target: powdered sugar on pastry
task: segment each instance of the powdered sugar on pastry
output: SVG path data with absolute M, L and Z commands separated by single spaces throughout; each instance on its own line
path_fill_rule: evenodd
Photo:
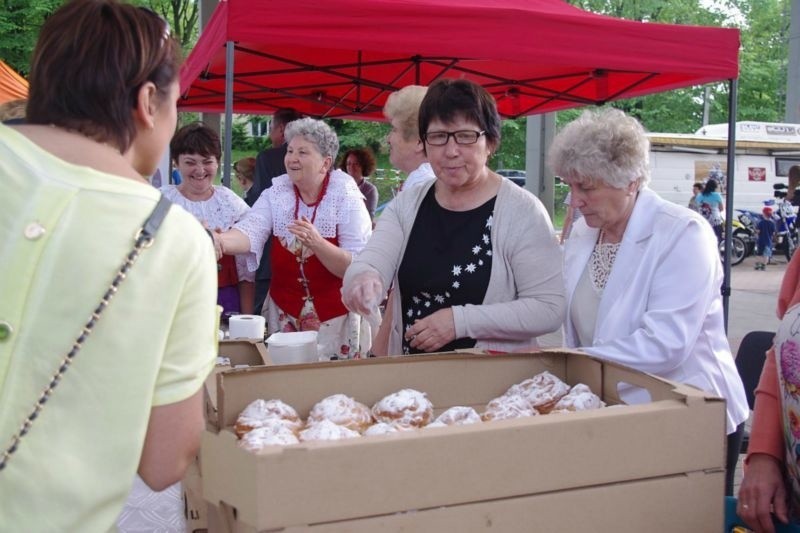
M 605 406 L 600 397 L 593 393 L 587 385 L 580 383 L 572 387 L 569 393 L 560 399 L 553 408 L 551 413 L 597 409 Z
M 478 423 L 482 421 L 480 416 L 472 407 L 462 406 L 454 406 L 441 413 L 432 424 L 443 425 L 462 425 Z
M 378 435 L 384 435 L 389 434 L 396 433 L 409 430 L 411 428 L 405 428 L 397 426 L 396 425 L 383 422 L 378 422 L 365 430 L 364 434 L 365 436 Z
M 303 427 L 303 423 L 294 408 L 285 403 L 280 400 L 274 399 L 269 400 L 257 399 L 249 404 L 241 413 L 237 419 L 235 429 L 237 436 L 241 437 L 248 432 L 259 427 L 266 425 L 267 421 L 277 418 L 283 420 L 288 427 L 296 433 Z
M 324 399 L 317 403 L 311 410 L 308 419 L 308 424 L 313 425 L 324 420 L 329 420 L 334 423 L 362 433 L 372 424 L 373 420 L 370 410 L 367 406 L 343 394 L 335 394 Z
M 509 388 L 505 395 L 508 396 L 520 396 L 527 400 L 531 406 L 541 413 L 545 414 L 550 411 L 558 400 L 569 392 L 570 387 L 556 376 L 547 371 L 545 371 L 531 378 L 524 381 Z
M 408 427 L 423 427 L 429 423 L 433 414 L 433 406 L 424 393 L 411 389 L 403 389 L 383 398 L 373 406 L 372 411 L 376 421 L 390 423 Z
M 527 400 L 518 395 L 504 395 L 490 401 L 487 405 L 482 417 L 483 421 L 502 420 L 524 417 L 535 416 L 539 414 L 537 410 L 533 408 Z
M 268 422 L 263 426 L 250 431 L 244 435 L 238 443 L 239 446 L 250 451 L 257 452 L 269 446 L 297 444 L 299 441 L 294 432 L 279 419 L 272 419 L 272 423 Z
M 337 425 L 329 420 L 324 420 L 309 426 L 300 432 L 299 437 L 301 442 L 324 440 L 334 440 L 347 439 L 356 437 L 360 437 L 360 433 L 345 427 Z

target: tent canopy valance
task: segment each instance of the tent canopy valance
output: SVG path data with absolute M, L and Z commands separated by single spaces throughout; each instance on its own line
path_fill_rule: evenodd
M 279 107 L 291 106 L 306 114 L 321 117 L 379 119 L 388 93 L 409 84 L 427 85 L 438 77 L 465 77 L 484 85 L 495 97 L 503 117 L 517 117 L 620 99 L 738 77 L 739 31 L 732 29 L 641 23 L 592 14 L 556 0 L 329 0 L 222 0 L 182 69 L 180 110 L 188 111 L 223 112 L 225 108 L 226 42 L 233 41 L 233 112 L 270 114 Z

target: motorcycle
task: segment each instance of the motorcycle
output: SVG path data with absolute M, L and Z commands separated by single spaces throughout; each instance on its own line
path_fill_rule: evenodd
M 732 222 L 733 228 L 733 234 L 731 238 L 731 266 L 735 266 L 739 264 L 751 253 L 755 246 L 750 247 L 748 239 L 751 237 L 742 237 L 746 234 L 746 230 L 739 220 L 734 219 Z M 720 256 L 723 262 L 725 261 L 725 239 L 723 238 L 719 245 Z

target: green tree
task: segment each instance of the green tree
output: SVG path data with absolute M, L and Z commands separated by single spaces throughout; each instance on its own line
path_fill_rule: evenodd
M 0 59 L 4 60 L 8 65 L 25 77 L 28 76 L 30 59 L 38 36 L 38 32 L 46 17 L 50 14 L 61 4 L 61 0 L 41 0 L 34 2 L 27 0 L 0 0 L 0 53 Z
M 665 23 L 736 27 L 741 30 L 740 73 L 738 84 L 738 107 L 737 120 L 780 121 L 784 111 L 786 77 L 788 30 L 790 2 L 786 0 L 727 0 L 719 8 L 708 7 L 698 0 L 673 0 L 667 3 L 660 0 L 571 0 L 572 4 L 589 11 L 630 20 Z M 696 131 L 702 126 L 704 87 L 696 86 L 639 98 L 617 101 L 612 104 L 640 119 L 649 131 L 685 133 Z M 716 123 L 728 121 L 728 83 L 717 83 L 709 86 L 710 122 Z M 576 111 L 559 112 L 558 122 L 562 123 L 576 116 Z

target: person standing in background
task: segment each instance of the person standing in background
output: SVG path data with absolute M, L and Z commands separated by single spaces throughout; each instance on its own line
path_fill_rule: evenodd
M 718 243 L 722 241 L 723 222 L 724 202 L 721 194 L 717 191 L 718 185 L 717 181 L 713 179 L 709 179 L 706 183 L 702 192 L 696 196 L 696 201 L 700 213 L 711 225 L 717 238 Z
M 377 187 L 365 178 L 374 172 L 376 165 L 375 158 L 371 151 L 365 148 L 348 150 L 341 159 L 339 168 L 343 170 L 348 174 L 353 177 L 360 191 L 364 196 L 365 204 L 372 220 L 374 226 L 374 217 L 378 202 L 378 192 Z
M 418 119 L 420 105 L 427 92 L 427 87 L 415 85 L 409 85 L 389 95 L 383 110 L 384 114 L 391 124 L 391 130 L 387 137 L 390 161 L 393 166 L 399 170 L 406 173 L 407 177 L 399 189 L 403 190 L 436 178 L 427 157 L 423 143 L 419 136 Z
M 700 213 L 700 207 L 697 202 L 697 197 L 702 191 L 704 187 L 702 183 L 694 183 L 692 189 L 692 194 L 688 203 L 687 207 L 693 211 Z
M 251 208 L 261 195 L 263 191 L 271 187 L 273 178 L 287 173 L 284 161 L 287 151 L 286 141 L 284 131 L 287 124 L 303 117 L 302 115 L 292 108 L 281 108 L 276 111 L 271 120 L 269 135 L 272 143 L 272 147 L 257 154 L 253 186 L 248 190 L 245 201 Z M 261 314 L 269 289 L 271 278 L 270 256 L 271 236 L 265 244 L 261 260 L 255 275 L 255 285 L 254 306 L 251 314 Z
M 238 160 L 234 165 L 235 176 L 241 187 L 244 199 L 253 186 L 254 180 L 256 160 L 254 157 L 248 157 Z M 249 203 L 248 207 L 253 207 Z

